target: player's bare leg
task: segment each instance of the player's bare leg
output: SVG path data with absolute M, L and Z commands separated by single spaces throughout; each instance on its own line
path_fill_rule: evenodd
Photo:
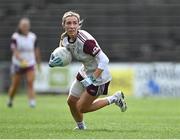
M 106 106 L 114 103 L 118 106 L 119 106 L 122 112 L 126 111 L 127 108 L 126 103 L 124 100 L 124 94 L 122 92 L 118 92 L 113 95 L 108 97 L 102 98 L 97 99 L 97 96 L 91 96 L 86 90 L 82 95 L 79 101 L 78 102 L 78 107 L 80 111 L 80 112 L 85 113 L 95 111 L 100 109 Z
M 74 97 L 76 96 L 69 95 L 68 100 L 67 98 L 67 102 L 69 106 L 71 113 L 73 117 L 76 122 L 78 127 L 80 128 L 78 129 L 85 129 L 86 128 L 84 123 L 83 120 L 83 115 L 79 110 L 77 107 L 77 103 L 79 99 L 80 98 Z
M 7 103 L 8 107 L 12 107 L 13 103 L 13 100 L 17 90 L 18 89 L 21 78 L 21 75 L 19 74 L 14 74 L 12 77 L 12 83 L 9 89 L 8 94 L 9 98 Z
M 70 95 L 67 100 L 67 102 L 69 106 L 71 113 L 73 117 L 76 122 L 81 122 L 83 120 L 83 116 L 82 113 L 80 113 L 77 107 L 77 103 L 79 99 L 80 98 L 78 98 L 74 96 Z
M 34 70 L 29 70 L 26 74 L 27 83 L 27 87 L 28 93 L 29 103 L 30 107 L 35 107 L 36 103 L 35 98 L 35 93 L 34 89 L 33 84 L 35 78 L 35 74 Z
M 83 113 L 95 111 L 108 105 L 108 100 L 104 98 L 97 99 L 98 97 L 99 96 L 94 96 L 90 95 L 86 90 L 81 96 L 81 97 L 78 102 L 77 106 L 78 106 L 80 112 Z
M 74 119 L 77 123 L 78 129 L 82 129 L 86 128 L 86 127 L 83 121 L 83 113 L 85 113 L 95 111 L 100 109 L 106 106 L 114 103 L 118 106 L 119 106 L 122 112 L 126 111 L 127 108 L 126 103 L 124 100 L 124 96 L 122 92 L 116 92 L 114 95 L 103 98 L 96 99 L 98 98 L 98 96 L 94 96 L 90 95 L 87 91 L 83 92 L 83 93 L 80 98 L 75 97 L 71 95 L 68 97 L 68 101 L 67 101 L 71 111 L 71 113 Z

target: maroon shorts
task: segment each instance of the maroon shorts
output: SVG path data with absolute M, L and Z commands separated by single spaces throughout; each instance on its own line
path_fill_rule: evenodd
M 110 82 L 110 81 L 102 85 L 97 86 L 93 85 L 93 84 L 87 87 L 86 89 L 89 94 L 93 96 L 106 95 L 108 94 L 108 89 Z
M 96 86 L 92 84 L 90 86 L 86 87 L 87 92 L 91 95 L 93 96 L 106 95 L 108 94 L 108 89 L 110 82 L 110 81 L 106 83 L 101 85 Z M 83 79 L 83 77 L 78 73 L 76 77 L 78 81 L 84 80 Z
M 22 68 L 16 65 L 12 64 L 11 69 L 11 73 L 14 74 L 24 74 L 28 72 L 29 71 L 34 70 L 34 65 L 24 68 Z

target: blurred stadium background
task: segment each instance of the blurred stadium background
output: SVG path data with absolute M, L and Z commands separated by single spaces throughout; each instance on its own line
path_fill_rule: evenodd
M 174 81 L 178 82 L 180 76 L 179 71 L 179 64 L 177 64 L 180 60 L 180 35 L 179 31 L 180 27 L 180 21 L 179 12 L 180 2 L 177 0 L 140 0 L 142 1 L 134 0 L 115 0 L 107 1 L 99 0 L 95 1 L 85 0 L 81 1 L 65 0 L 33 0 L 29 1 L 25 0 L 0 0 L 0 45 L 1 43 L 0 56 L 1 63 L 0 70 L 1 72 L 0 77 L 1 81 L 0 86 L 0 91 L 7 91 L 10 82 L 9 75 L 9 71 L 11 56 L 11 52 L 9 48 L 10 38 L 12 34 L 15 30 L 19 19 L 24 16 L 30 17 L 32 24 L 32 29 L 38 36 L 38 44 L 41 49 L 42 57 L 42 61 L 46 63 L 48 62 L 50 53 L 58 46 L 59 39 L 62 32 L 61 23 L 61 18 L 64 12 L 70 10 L 74 10 L 80 13 L 82 18 L 84 21 L 83 28 L 91 33 L 98 41 L 100 45 L 110 59 L 111 63 L 117 62 L 117 66 L 128 68 L 122 72 L 112 72 L 114 75 L 128 75 L 124 76 L 125 82 L 119 77 L 120 84 L 127 83 L 126 81 L 128 81 L 132 82 L 131 90 L 127 92 L 136 92 L 137 86 L 136 81 L 131 81 L 134 79 L 141 73 L 141 79 L 144 78 L 151 93 L 152 92 L 159 92 L 160 88 L 155 79 L 165 82 L 170 81 L 164 87 L 173 85 L 170 90 L 170 93 L 178 95 L 178 93 L 171 93 L 180 89 L 180 84 L 179 86 Z M 65 83 L 61 85 L 67 84 L 63 91 L 67 89 L 70 77 Z M 153 64 L 159 61 L 161 66 L 155 64 Z M 48 72 L 43 72 L 45 77 Z M 65 72 L 71 68 L 65 68 Z M 42 88 L 47 91 L 44 87 L 40 87 L 42 92 Z M 44 69 L 48 69 L 47 64 Z M 39 76 L 40 80 L 44 76 Z M 114 80 L 115 85 L 118 81 Z M 115 70 L 119 71 L 119 67 Z M 131 74 L 127 74 L 129 70 Z M 140 66 L 143 68 L 139 70 Z M 167 64 L 168 61 L 171 64 Z M 133 67 L 139 67 L 137 69 Z M 57 83 L 52 81 L 51 83 Z M 48 83 L 43 83 L 47 85 Z
M 16 28 L 18 21 L 21 17 L 26 16 L 31 19 L 32 27 L 32 31 L 36 33 L 38 37 L 38 45 L 41 49 L 42 60 L 43 62 L 42 69 L 42 73 L 37 74 L 35 85 L 37 92 L 63 93 L 67 92 L 68 88 L 73 76 L 77 71 L 79 64 L 73 62 L 73 65 L 63 68 L 48 69 L 47 63 L 51 52 L 58 46 L 60 35 L 62 33 L 61 22 L 61 17 L 65 11 L 72 10 L 79 12 L 84 21 L 83 28 L 92 34 L 97 40 L 102 48 L 110 59 L 110 66 L 113 77 L 110 91 L 112 92 L 120 88 L 129 96 L 129 106 L 138 107 L 129 111 L 129 116 L 122 116 L 125 121 L 120 123 L 125 127 L 125 133 L 122 127 L 119 134 L 118 127 L 115 132 L 108 130 L 112 128 L 104 129 L 105 133 L 101 133 L 94 135 L 94 132 L 88 132 L 80 136 L 69 132 L 65 133 L 64 137 L 69 138 L 91 138 L 85 136 L 86 134 L 95 138 L 117 138 L 180 138 L 179 125 L 180 123 L 178 118 L 180 114 L 178 107 L 179 98 L 170 100 L 164 100 L 164 98 L 158 98 L 158 100 L 134 100 L 131 96 L 138 96 L 142 97 L 153 96 L 180 97 L 180 15 L 180 0 L 87 0 L 11 0 L 0 0 L 0 94 L 3 95 L 3 100 L 6 99 L 5 95 L 10 84 L 10 72 L 11 52 L 9 48 L 10 38 Z M 17 131 L 12 131 L 16 138 L 22 138 L 27 137 L 32 138 L 40 136 L 34 132 L 35 135 L 26 135 L 27 129 L 24 133 L 18 135 Z M 51 96 L 48 100 L 53 106 L 45 105 L 51 112 L 59 103 L 56 99 L 55 104 L 49 100 L 54 100 Z M 38 138 L 59 138 L 57 134 L 47 135 Z M 10 113 L 4 108 L 2 109 L 5 113 L 4 120 L 6 120 L 6 114 L 8 117 Z M 138 117 L 140 112 L 145 123 L 138 126 L 142 120 Z M 0 138 L 11 138 L 7 132 Z M 53 119 L 52 116 L 48 118 L 48 113 L 46 121 L 51 125 L 49 119 Z M 91 129 L 101 128 L 99 123 Z M 5 131 L 6 126 L 5 122 L 1 130 Z M 65 99 L 63 96 L 61 104 L 65 103 Z M 23 108 L 19 104 L 20 110 L 28 110 Z M 47 133 L 51 131 L 47 125 Z M 22 83 L 21 88 L 24 89 L 24 83 Z M 41 106 L 43 101 L 39 98 Z M 36 113 L 42 109 L 47 110 L 41 107 Z M 68 108 L 63 108 L 66 113 Z M 159 118 L 154 118 L 155 113 Z M 23 96 L 16 100 L 22 100 Z M 134 115 L 135 119 L 130 117 Z M 90 123 L 93 120 L 89 118 Z M 132 122 L 137 119 L 136 123 Z M 103 137 L 106 132 L 107 136 Z M 55 114 L 57 120 L 59 118 Z M 167 117 L 162 119 L 165 115 Z

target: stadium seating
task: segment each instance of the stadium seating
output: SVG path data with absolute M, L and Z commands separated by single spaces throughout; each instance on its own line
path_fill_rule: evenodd
M 60 27 L 61 18 L 64 12 L 68 10 L 74 10 L 79 12 L 84 20 L 83 28 L 88 31 L 94 36 L 95 36 L 100 45 L 110 58 L 111 61 L 143 61 L 147 62 L 156 61 L 180 61 L 180 55 L 178 54 L 180 51 L 179 44 L 180 46 L 180 40 L 178 32 L 180 24 L 180 19 L 179 15 L 180 11 L 180 2 L 177 0 L 170 1 L 154 0 L 145 1 L 145 0 L 140 1 L 136 0 L 114 0 L 108 1 L 100 0 L 96 1 L 92 0 L 83 0 L 83 4 L 80 0 L 75 1 L 71 0 L 36 0 L 29 1 L 19 0 L 16 1 L 12 0 L 0 0 L 0 45 L 1 43 L 0 60 L 9 61 L 10 57 L 9 44 L 10 36 L 15 30 L 19 18 L 23 16 L 28 16 L 32 21 L 32 30 L 38 35 L 39 41 L 39 46 L 41 47 L 43 61 L 48 61 L 50 52 L 58 45 L 58 41 L 62 30 Z

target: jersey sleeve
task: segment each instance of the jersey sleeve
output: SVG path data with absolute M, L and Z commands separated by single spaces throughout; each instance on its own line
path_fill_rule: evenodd
M 37 35 L 36 34 L 31 32 L 32 38 L 33 36 L 34 44 L 34 48 L 38 48 L 39 46 L 38 47 L 38 42 Z
M 100 51 L 96 57 L 97 62 L 98 64 L 98 68 L 103 70 L 107 68 L 109 61 L 109 59 L 103 51 Z
M 11 50 L 15 48 L 17 48 L 17 38 L 16 40 L 17 35 L 18 34 L 14 33 L 11 38 L 10 45 Z
M 94 57 L 99 53 L 101 49 L 98 47 L 97 46 L 95 41 L 93 40 L 86 40 L 84 43 L 83 51 L 87 54 L 88 54 Z
M 34 42 L 34 48 L 38 48 L 40 46 L 37 45 L 38 43 L 37 37 Z

